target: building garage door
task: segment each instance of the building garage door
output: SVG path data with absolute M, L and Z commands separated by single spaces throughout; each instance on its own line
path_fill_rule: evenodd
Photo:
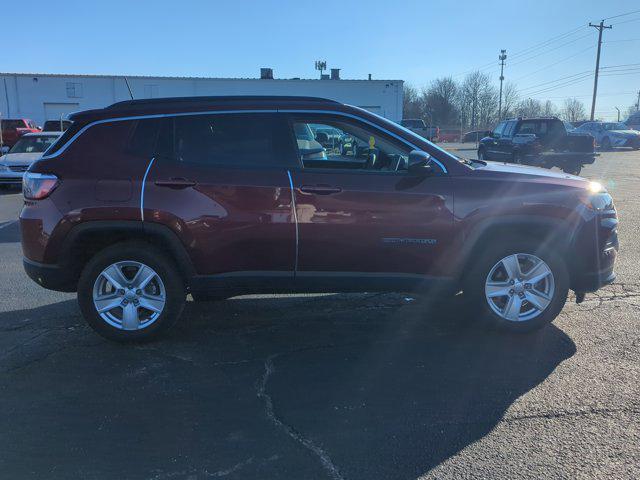
M 80 110 L 79 103 L 52 103 L 44 102 L 45 120 L 60 120 L 61 117 L 66 119 L 68 114 L 76 111 Z

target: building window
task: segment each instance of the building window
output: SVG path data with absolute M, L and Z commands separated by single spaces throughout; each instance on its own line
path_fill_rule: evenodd
M 70 98 L 83 98 L 83 94 L 82 83 L 68 82 L 66 84 L 67 97 Z
M 148 85 L 144 85 L 144 92 L 145 98 L 157 98 L 159 95 L 159 86 L 154 84 L 146 84 Z

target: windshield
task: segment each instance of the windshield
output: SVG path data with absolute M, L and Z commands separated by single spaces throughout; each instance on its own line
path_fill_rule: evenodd
M 604 123 L 602 127 L 606 130 L 627 130 L 628 128 L 625 124 L 616 122 L 612 123 Z
M 56 136 L 28 136 L 26 137 L 22 137 L 11 149 L 9 153 L 13 154 L 18 153 L 42 153 L 52 144 L 53 144 L 58 137 Z

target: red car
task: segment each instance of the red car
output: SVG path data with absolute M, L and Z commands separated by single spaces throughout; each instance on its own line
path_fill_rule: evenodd
M 45 288 L 77 292 L 81 309 L 89 324 L 102 335 L 120 341 L 146 339 L 165 331 L 179 319 L 188 292 L 198 301 L 250 293 L 429 290 L 436 299 L 462 290 L 474 307 L 475 319 L 515 331 L 529 331 L 550 323 L 564 306 L 569 288 L 576 291 L 579 299 L 615 279 L 614 264 L 617 252 L 617 215 L 610 196 L 599 184 L 542 169 L 460 159 L 399 125 L 364 110 L 325 99 L 293 97 L 199 97 L 129 101 L 72 115 L 72 125 L 24 177 L 25 204 L 20 216 L 25 269 L 30 277 Z M 309 131 L 312 124 L 317 131 L 332 127 L 363 147 L 346 151 L 325 149 L 318 140 L 297 137 Z
M 2 144 L 5 146 L 12 147 L 17 142 L 19 138 L 28 133 L 35 133 L 41 131 L 33 121 L 29 119 L 0 119 L 0 125 Z

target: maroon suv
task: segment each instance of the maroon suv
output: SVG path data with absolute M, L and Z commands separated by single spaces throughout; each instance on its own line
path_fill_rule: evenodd
M 25 204 L 20 216 L 25 269 L 31 278 L 48 289 L 78 292 L 79 305 L 89 324 L 106 338 L 136 341 L 163 332 L 179 319 L 188 292 L 197 301 L 254 293 L 430 290 L 434 298 L 463 290 L 478 318 L 511 330 L 527 331 L 550 323 L 562 309 L 571 288 L 579 298 L 614 280 L 614 263 L 618 248 L 616 212 L 609 194 L 598 184 L 577 177 L 530 167 L 461 159 L 441 149 L 407 129 L 364 110 L 324 99 L 295 97 L 199 97 L 128 101 L 72 115 L 73 124 L 24 177 Z M 330 130 L 343 140 L 333 146 L 309 133 Z M 340 148 L 347 141 L 353 148 Z

